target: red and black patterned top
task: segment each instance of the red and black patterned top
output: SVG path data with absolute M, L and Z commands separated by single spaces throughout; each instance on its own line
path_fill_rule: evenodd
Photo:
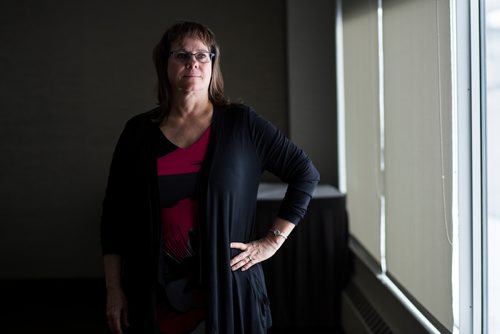
M 204 305 L 204 292 L 193 284 L 191 268 L 193 263 L 192 259 L 197 256 L 196 243 L 196 215 L 197 209 L 196 192 L 199 175 L 207 148 L 210 134 L 209 127 L 198 140 L 187 148 L 180 148 L 173 144 L 160 132 L 160 143 L 157 158 L 157 167 L 162 225 L 162 249 L 163 255 L 159 258 L 164 262 L 159 266 L 164 268 L 160 282 L 166 294 L 161 297 L 158 309 L 160 329 L 161 333 L 188 333 L 201 325 L 205 316 Z

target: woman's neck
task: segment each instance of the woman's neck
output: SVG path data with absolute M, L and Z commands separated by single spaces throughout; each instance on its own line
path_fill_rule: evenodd
M 169 116 L 174 117 L 180 119 L 188 118 L 202 114 L 205 114 L 207 111 L 212 109 L 212 104 L 208 98 L 208 94 L 202 94 L 201 96 L 195 92 L 191 92 L 186 94 L 177 94 L 171 97 L 170 105 Z
M 160 125 L 160 129 L 166 137 L 173 143 L 179 147 L 188 147 L 201 137 L 201 136 L 211 124 L 213 112 L 213 104 L 207 99 L 172 99 L 168 116 L 164 119 Z

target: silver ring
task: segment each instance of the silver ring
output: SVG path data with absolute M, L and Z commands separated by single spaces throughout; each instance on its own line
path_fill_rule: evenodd
M 253 259 L 251 256 L 247 256 L 247 258 L 249 262 L 254 260 Z

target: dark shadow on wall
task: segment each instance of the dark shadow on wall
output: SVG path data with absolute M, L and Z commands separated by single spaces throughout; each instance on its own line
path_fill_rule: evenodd
M 0 215 L 2 222 L 0 229 L 0 279 L 98 277 L 103 274 L 99 246 L 99 221 L 102 199 L 113 148 L 126 120 L 132 116 L 156 107 L 155 76 L 151 51 L 168 25 L 180 20 L 194 20 L 207 24 L 216 32 L 222 49 L 222 66 L 225 77 L 226 93 L 234 100 L 241 98 L 281 129 L 287 131 L 286 72 L 285 3 L 260 0 L 245 3 L 223 0 L 207 3 L 152 1 L 140 4 L 135 1 L 93 1 L 77 2 L 24 0 L 20 1 L 2 1 L 0 5 L 0 73 Z

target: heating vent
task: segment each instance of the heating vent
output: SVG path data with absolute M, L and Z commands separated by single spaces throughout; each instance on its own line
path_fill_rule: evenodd
M 354 307 L 357 311 L 364 322 L 365 328 L 369 329 L 370 333 L 377 334 L 391 334 L 393 333 L 384 320 L 366 298 L 361 291 L 357 288 L 355 284 L 349 284 L 349 286 L 345 289 L 344 293 L 349 299 Z

